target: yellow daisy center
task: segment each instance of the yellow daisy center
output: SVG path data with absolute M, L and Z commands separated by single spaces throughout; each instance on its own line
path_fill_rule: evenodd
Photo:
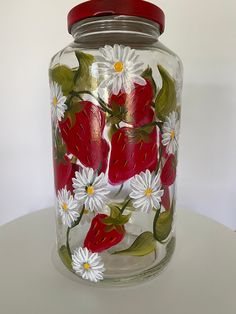
M 62 206 L 63 211 L 66 212 L 69 210 L 68 205 L 65 203 L 63 203 Z
M 83 266 L 85 270 L 89 270 L 91 267 L 92 266 L 88 263 L 84 263 Z
M 124 67 L 124 66 L 123 62 L 119 61 L 117 61 L 114 65 L 114 70 L 119 73 L 123 71 Z
M 94 187 L 92 186 L 88 186 L 87 189 L 87 194 L 89 195 L 93 195 L 95 190 L 94 191 Z
M 153 191 L 153 189 L 152 188 L 148 188 L 147 190 L 146 188 L 145 195 L 145 196 L 150 197 L 152 195 Z
M 58 101 L 57 97 L 53 97 L 53 98 L 52 102 L 54 106 L 57 106 L 58 102 Z
M 175 131 L 173 129 L 170 134 L 172 141 L 175 137 Z

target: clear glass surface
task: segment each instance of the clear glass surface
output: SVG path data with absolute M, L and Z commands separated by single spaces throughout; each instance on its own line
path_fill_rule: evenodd
M 175 240 L 176 166 L 177 168 L 182 80 L 182 63 L 176 55 L 159 42 L 159 26 L 151 21 L 135 17 L 114 16 L 87 19 L 74 25 L 72 29 L 74 41 L 52 58 L 49 73 L 50 78 L 53 140 L 53 155 L 55 179 L 56 213 L 58 252 L 63 262 L 70 270 L 83 279 L 98 284 L 124 285 L 140 281 L 159 273 L 167 264 L 174 250 Z

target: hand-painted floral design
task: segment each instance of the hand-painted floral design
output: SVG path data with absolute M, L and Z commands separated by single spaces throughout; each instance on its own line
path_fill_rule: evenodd
M 105 115 L 99 107 L 88 101 L 76 101 L 74 104 L 68 117 L 59 123 L 61 135 L 66 145 L 68 152 L 72 154 L 79 159 L 80 162 L 86 167 L 96 170 L 99 168 L 101 172 L 105 172 L 107 167 L 107 161 L 109 149 L 109 146 L 107 142 L 103 137 L 103 133 L 105 125 Z
M 162 143 L 165 147 L 166 145 L 166 149 L 169 154 L 175 154 L 178 148 L 178 141 L 179 129 L 179 125 L 178 114 L 175 112 L 171 112 L 169 116 L 167 117 L 165 122 L 164 123 L 163 128 Z
M 151 83 L 148 79 L 145 79 L 146 83 L 145 85 L 134 84 L 134 88 L 133 88 L 131 93 L 129 94 L 121 92 L 117 95 L 113 94 L 110 95 L 108 102 L 109 107 L 112 108 L 113 114 L 122 121 L 123 121 L 136 127 L 140 127 L 153 121 L 154 111 L 152 107 L 152 103 L 154 94 L 153 89 Z
M 62 219 L 63 224 L 69 227 L 71 227 L 73 222 L 77 220 L 77 219 L 80 215 L 78 211 L 79 205 L 78 207 L 78 203 L 71 194 L 71 192 L 66 189 L 66 187 L 61 190 L 58 191 L 58 210 L 60 215 Z
M 143 172 L 138 175 L 137 174 L 131 182 L 131 187 L 132 193 L 131 191 L 130 196 L 133 200 L 133 203 L 134 207 L 140 210 L 141 212 L 148 213 L 153 209 L 159 209 L 161 202 L 161 197 L 162 197 L 164 193 L 162 189 L 161 190 L 160 175 L 158 174 L 152 173 L 148 170 L 145 172 Z
M 95 252 L 101 252 L 110 248 L 114 246 L 122 241 L 125 235 L 125 229 L 123 225 L 118 223 L 118 219 L 115 224 L 111 225 L 111 221 L 108 225 L 105 220 L 109 218 L 109 216 L 104 214 L 97 214 L 93 219 L 91 225 L 84 242 L 84 246 L 88 248 L 90 251 Z
M 136 51 L 127 46 L 115 44 L 114 47 L 107 45 L 103 48 L 100 48 L 99 50 L 102 56 L 99 61 L 93 64 L 94 72 L 98 72 L 104 78 L 100 85 L 100 88 L 105 88 L 111 91 L 114 95 L 118 95 L 119 92 L 131 93 L 135 83 L 142 86 L 146 85 L 146 81 L 141 75 L 143 68 L 143 62 L 138 61 L 139 57 L 136 53 Z
M 170 154 L 166 160 L 161 172 L 161 183 L 166 186 L 170 186 L 175 183 L 176 177 L 176 171 L 177 163 L 176 156 L 172 154 Z
M 80 171 L 75 173 L 75 178 L 73 178 L 73 185 L 74 189 L 75 197 L 79 205 L 84 205 L 87 210 L 94 211 L 101 211 L 103 207 L 105 207 L 106 196 L 109 192 L 107 188 L 107 184 L 104 173 L 99 174 L 91 168 L 84 168 Z
M 108 177 L 109 175 L 109 182 L 114 185 L 123 183 L 137 174 L 148 169 L 151 171 L 155 171 L 157 164 L 157 131 L 156 127 L 152 127 L 147 130 L 138 129 L 136 128 L 125 127 L 119 129 L 113 136 L 111 142 L 112 150 L 111 148 L 111 153 Z
M 65 103 L 67 98 L 63 95 L 61 87 L 57 83 L 53 82 L 50 84 L 51 96 L 51 103 L 52 119 L 54 122 L 61 121 L 67 108 L 67 106 Z
M 55 183 L 55 187 L 57 191 L 62 189 L 66 186 L 69 191 L 73 192 L 72 179 L 75 175 L 75 172 L 80 170 L 80 166 L 74 163 L 72 163 L 70 159 L 66 156 L 65 156 L 60 160 L 54 160 L 54 171 Z
M 74 271 L 80 275 L 83 279 L 92 281 L 93 282 L 97 282 L 103 280 L 103 274 L 105 270 L 104 265 L 100 256 L 96 253 L 91 253 L 87 248 L 83 248 L 81 247 L 77 249 L 73 252 L 72 259 L 72 266 Z
M 105 269 L 101 256 L 108 258 L 113 255 L 110 265 L 114 262 L 116 255 L 139 257 L 154 253 L 159 243 L 165 244 L 169 241 L 172 229 L 175 205 L 175 191 L 178 139 L 180 119 L 179 100 L 176 96 L 176 79 L 160 64 L 143 68 L 144 64 L 135 50 L 125 46 L 116 44 L 112 46 L 108 45 L 99 49 L 100 56 L 96 56 L 80 51 L 75 52 L 79 67 L 71 69 L 66 65 L 54 65 L 51 70 L 51 98 L 54 144 L 53 148 L 55 181 L 55 186 L 57 197 L 57 208 L 63 224 L 67 227 L 66 234 L 61 235 L 59 253 L 61 258 L 66 266 L 84 279 L 95 282 L 105 279 Z M 72 253 L 70 241 L 76 233 L 77 239 L 71 243 L 80 243 L 78 248 Z M 141 220 L 141 213 L 147 214 L 145 227 L 136 222 Z M 77 227 L 79 232 L 71 233 Z M 111 273 L 108 264 L 107 273 Z M 129 225 L 134 226 L 133 232 Z

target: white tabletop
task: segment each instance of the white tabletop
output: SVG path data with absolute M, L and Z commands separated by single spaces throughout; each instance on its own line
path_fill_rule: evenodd
M 93 314 L 119 314 L 123 313 L 134 314 L 150 314 L 154 313 L 169 314 L 236 314 L 236 234 L 227 228 L 200 215 L 187 211 L 179 211 L 177 227 L 177 247 L 170 265 L 160 276 L 142 285 L 126 288 L 104 288 L 92 287 L 79 283 L 75 276 L 66 270 L 57 257 L 55 250 L 55 231 L 53 210 L 43 210 L 14 221 L 9 224 L 0 227 L 0 313 L 5 314 Z

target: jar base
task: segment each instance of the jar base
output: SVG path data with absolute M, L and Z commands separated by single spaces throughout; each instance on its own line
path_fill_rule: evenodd
M 86 280 L 84 280 L 78 275 L 70 269 L 69 270 L 82 282 L 86 284 L 106 287 L 116 287 L 129 286 L 142 283 L 159 275 L 167 266 L 174 252 L 175 248 L 176 239 L 173 235 L 172 237 L 165 245 L 159 244 L 157 249 L 154 253 L 141 257 L 112 255 L 106 252 L 101 254 L 103 261 L 106 266 L 106 272 L 103 280 L 97 283 L 90 282 Z M 130 234 L 125 241 L 131 241 L 134 236 Z

